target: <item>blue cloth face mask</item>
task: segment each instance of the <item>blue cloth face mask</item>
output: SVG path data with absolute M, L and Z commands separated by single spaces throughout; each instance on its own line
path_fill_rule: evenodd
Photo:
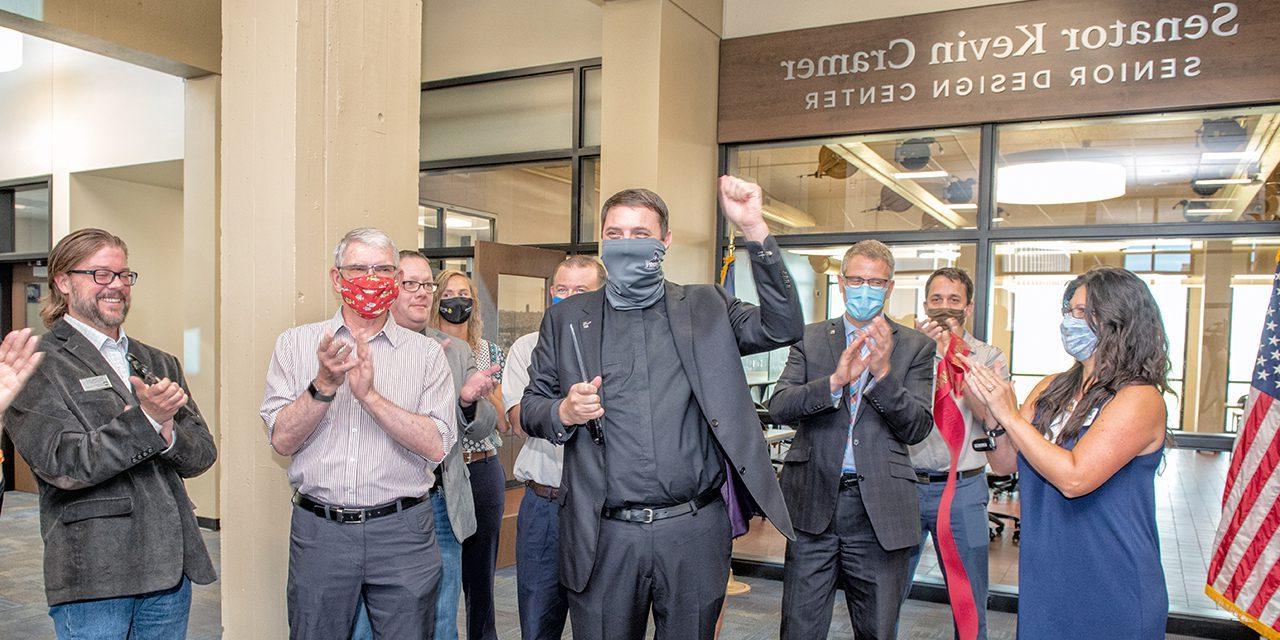
M 565 299 L 564 297 L 555 296 L 551 296 L 551 303 L 552 305 L 556 304 Z
M 1062 343 L 1066 352 L 1078 361 L 1085 361 L 1093 354 L 1098 342 L 1098 337 L 1092 330 L 1085 319 L 1079 319 L 1067 314 L 1063 318 L 1060 328 Z
M 653 238 L 636 238 L 632 239 L 606 239 L 601 242 L 600 257 L 607 270 L 606 298 L 612 307 L 619 310 L 631 310 L 647 308 L 659 300 L 665 292 L 662 264 L 666 249 L 662 242 Z
M 845 287 L 846 300 L 845 304 L 846 310 L 851 317 L 860 322 L 865 322 L 870 320 L 881 313 L 884 305 L 887 288 L 876 288 L 867 283 L 857 287 L 849 286 Z

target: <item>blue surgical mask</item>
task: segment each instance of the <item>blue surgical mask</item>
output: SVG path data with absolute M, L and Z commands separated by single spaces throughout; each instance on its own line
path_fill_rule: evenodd
M 870 320 L 881 313 L 884 305 L 887 288 L 876 288 L 867 283 L 857 287 L 845 286 L 846 302 L 846 310 L 851 317 L 860 322 L 865 322 Z
M 1098 342 L 1098 336 L 1094 333 L 1085 319 L 1078 319 L 1066 313 L 1063 318 L 1060 328 L 1062 343 L 1066 352 L 1078 361 L 1085 361 L 1093 354 Z
M 551 296 L 551 303 L 552 305 L 556 304 L 565 299 L 564 297 L 555 296 Z

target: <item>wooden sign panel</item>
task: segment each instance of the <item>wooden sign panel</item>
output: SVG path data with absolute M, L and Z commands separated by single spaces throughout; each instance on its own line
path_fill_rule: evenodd
M 1269 43 L 1280 39 L 1280 0 L 1197 1 L 1193 0 L 1035 0 L 1026 2 L 887 19 L 725 40 L 721 44 L 719 91 L 719 141 L 724 143 L 758 141 L 982 123 L 1280 101 L 1280 57 Z

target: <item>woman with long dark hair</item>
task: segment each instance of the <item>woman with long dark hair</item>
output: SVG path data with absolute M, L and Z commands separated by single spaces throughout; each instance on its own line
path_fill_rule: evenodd
M 505 479 L 502 465 L 496 454 L 502 441 L 496 433 L 478 441 L 462 436 L 456 446 L 462 447 L 471 483 L 477 528 L 474 534 L 462 541 L 461 585 L 466 605 L 466 637 L 470 640 L 497 640 L 494 600 L 494 578 L 505 499 Z M 475 284 L 467 275 L 457 270 L 446 270 L 437 275 L 438 290 L 427 324 L 469 345 L 475 357 L 477 369 L 484 370 L 494 365 L 505 366 L 505 356 L 499 347 L 482 337 L 483 326 Z M 499 382 L 487 400 L 494 403 L 498 417 L 497 430 L 508 434 L 509 428 L 501 401 L 501 369 L 494 377 Z M 447 638 L 457 639 L 456 628 L 441 629 L 437 627 Z
M 1147 285 L 1130 271 L 1117 268 L 1096 268 L 1070 282 L 1065 293 L 1061 331 L 1064 347 L 1077 361 L 1068 371 L 1042 379 L 1019 411 L 1012 386 L 985 367 L 966 358 L 965 389 L 987 404 L 993 416 L 1008 433 L 1007 443 L 989 457 L 996 473 L 1019 471 L 1022 522 L 1019 576 L 1018 637 L 1042 639 L 1121 638 L 1128 640 L 1164 638 L 1168 601 L 1155 518 L 1154 478 L 1166 442 L 1166 409 L 1163 394 L 1170 392 L 1168 342 L 1158 306 Z

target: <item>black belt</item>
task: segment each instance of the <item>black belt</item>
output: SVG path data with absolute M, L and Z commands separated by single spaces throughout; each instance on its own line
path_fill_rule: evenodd
M 840 480 L 840 488 L 843 489 L 857 486 L 864 477 L 856 473 L 842 473 Z
M 949 474 L 945 472 L 939 473 L 931 473 L 916 470 L 917 482 L 922 484 L 939 483 L 944 483 L 947 481 Z M 958 472 L 958 479 L 967 479 L 984 473 L 986 467 L 984 467 Z
M 705 492 L 691 501 L 675 505 L 660 507 L 626 507 L 606 508 L 602 509 L 602 515 L 606 518 L 636 523 L 649 523 L 694 512 L 711 504 L 721 498 L 720 488 L 716 487 Z
M 302 494 L 296 494 L 294 503 L 303 509 L 319 517 L 341 523 L 361 523 L 410 508 L 423 502 L 424 498 L 402 498 L 388 504 L 367 508 L 346 508 L 327 505 L 316 501 Z

